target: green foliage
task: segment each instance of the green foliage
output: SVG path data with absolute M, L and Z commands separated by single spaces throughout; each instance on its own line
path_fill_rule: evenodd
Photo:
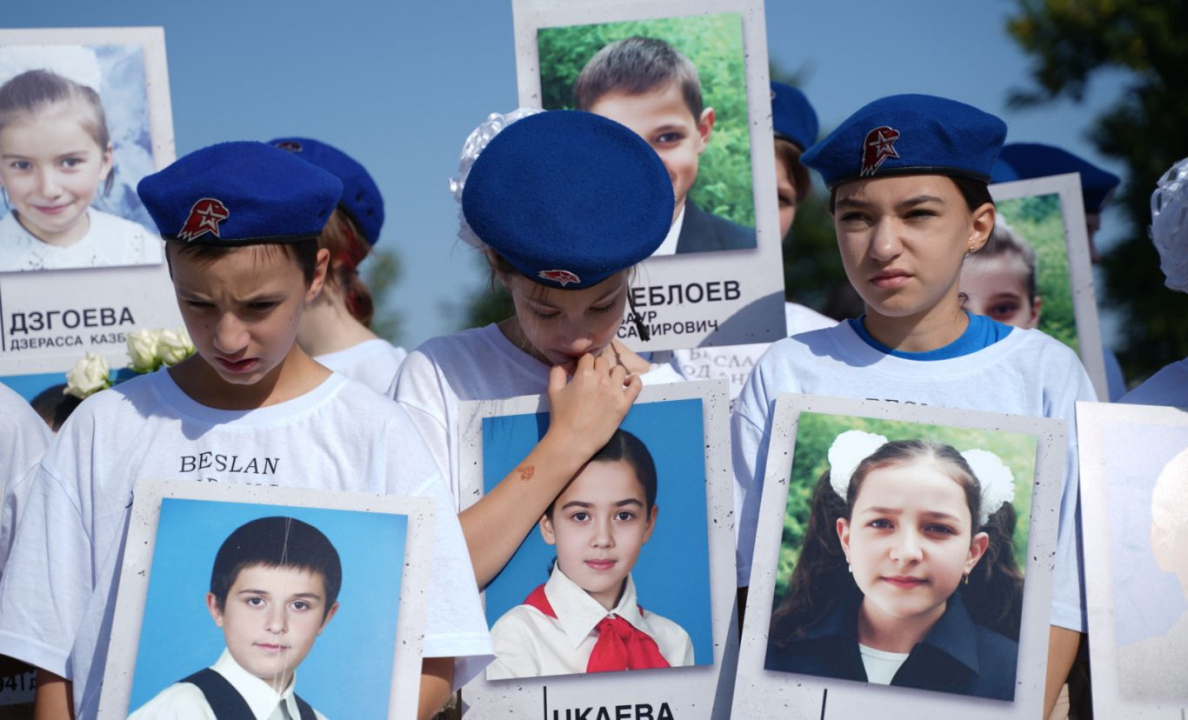
M 828 467 L 827 453 L 835 438 L 845 430 L 861 430 L 886 436 L 889 440 L 926 439 L 948 444 L 960 451 L 976 448 L 988 450 L 998 455 L 1013 472 L 1016 480 L 1014 506 L 1019 517 L 1014 538 L 1016 559 L 1022 571 L 1026 569 L 1031 500 L 1038 439 L 1031 435 L 923 424 L 912 422 L 831 415 L 805 412 L 800 415 L 797 431 L 785 518 L 777 569 L 775 605 L 779 603 L 786 591 L 808 528 L 812 497 L 817 484 Z
M 588 60 L 607 44 L 627 37 L 640 36 L 665 40 L 691 60 L 698 70 L 705 107 L 715 108 L 716 122 L 710 140 L 700 159 L 698 178 L 689 196 L 702 209 L 750 227 L 755 227 L 745 73 L 741 18 L 735 13 L 540 29 L 538 39 L 543 107 L 547 109 L 573 109 L 572 87 Z
M 399 312 L 389 307 L 388 299 L 402 274 L 403 270 L 399 256 L 395 250 L 377 250 L 373 249 L 364 265 L 363 280 L 371 291 L 375 309 L 370 329 L 377 335 L 395 345 L 399 345 L 402 322 Z
M 1037 270 L 1037 293 L 1042 300 L 1039 329 L 1078 351 L 1074 304 L 1068 268 L 1065 227 L 1058 194 L 1045 194 L 996 202 L 999 214 L 1035 249 Z
M 512 316 L 515 312 L 510 296 L 498 282 L 489 282 L 481 288 L 473 292 L 465 302 L 446 309 L 448 313 L 456 316 L 459 329 L 481 327 L 501 321 Z M 489 276 L 491 268 L 482 253 L 474 253 L 475 261 L 480 265 L 484 275 Z
M 1017 10 L 1007 28 L 1032 61 L 1033 87 L 1015 92 L 1015 103 L 1031 105 L 1067 98 L 1081 102 L 1093 77 L 1122 70 L 1130 72 L 1129 88 L 1095 121 L 1090 137 L 1103 154 L 1126 163 L 1129 179 L 1116 197 L 1129 221 L 1127 237 L 1104 258 L 1104 298 L 1123 317 L 1124 347 L 1116 348 L 1128 377 L 1138 379 L 1177 359 L 1188 356 L 1188 339 L 1183 318 L 1188 317 L 1188 295 L 1165 289 L 1156 253 L 1145 232 L 1149 222 L 1149 196 L 1158 177 L 1179 159 L 1188 156 L 1188 57 L 1188 43 L 1184 42 L 1184 29 L 1188 27 L 1188 0 L 1166 0 L 1156 3 L 1132 0 L 1017 0 Z

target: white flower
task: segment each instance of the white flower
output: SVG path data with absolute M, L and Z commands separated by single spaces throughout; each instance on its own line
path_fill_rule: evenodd
M 877 450 L 888 442 L 887 437 L 857 430 L 849 430 L 842 433 L 835 439 L 828 452 L 828 458 L 830 469 L 830 485 L 842 499 L 846 498 L 851 478 L 858 465 Z
M 148 373 L 157 370 L 160 366 L 162 361 L 158 354 L 158 348 L 161 331 L 154 329 L 143 329 L 127 334 L 127 348 L 131 369 L 139 373 Z
M 981 509 L 978 520 L 978 527 L 985 525 L 991 515 L 996 512 L 1005 504 L 1014 500 L 1015 490 L 1013 473 L 995 453 L 981 449 L 971 449 L 961 453 L 981 485 Z
M 180 327 L 174 330 L 165 330 L 160 333 L 158 345 L 159 356 L 164 365 L 172 367 L 196 352 L 193 343 L 185 329 Z
M 83 399 L 99 391 L 111 386 L 109 365 L 104 355 L 87 352 L 72 368 L 67 374 L 67 386 L 63 393 Z

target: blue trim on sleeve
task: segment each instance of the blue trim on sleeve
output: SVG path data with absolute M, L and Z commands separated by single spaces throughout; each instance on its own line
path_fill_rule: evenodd
M 986 316 L 966 313 L 970 320 L 968 326 L 961 336 L 948 345 L 927 352 L 908 352 L 893 349 L 879 342 L 870 335 L 863 322 L 865 315 L 847 321 L 863 341 L 880 352 L 896 357 L 920 361 L 932 361 L 952 359 L 971 354 L 990 346 L 1007 337 L 1014 328 L 993 320 Z

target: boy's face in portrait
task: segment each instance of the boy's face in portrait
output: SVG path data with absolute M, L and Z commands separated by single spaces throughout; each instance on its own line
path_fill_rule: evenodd
M 863 612 L 889 620 L 938 620 L 945 610 L 947 599 L 955 592 L 964 575 L 972 571 L 988 545 L 987 534 L 971 532 L 971 515 L 964 489 L 933 462 L 920 461 L 874 469 L 866 473 L 849 519 L 839 518 L 837 531 L 854 579 L 864 596 Z
M 705 149 L 712 133 L 715 118 L 713 108 L 705 108 L 698 119 L 686 103 L 679 82 L 672 82 L 643 94 L 629 94 L 619 91 L 611 91 L 598 98 L 589 108 L 591 112 L 609 118 L 629 128 L 645 139 L 662 159 L 673 184 L 675 200 L 674 221 L 683 208 L 686 197 L 696 180 L 700 155 Z
M 1150 535 L 1153 555 L 1161 571 L 1175 575 L 1185 597 L 1188 598 L 1188 512 L 1188 450 L 1184 450 L 1163 469 L 1157 480 L 1153 501 Z
M 1042 299 L 1037 296 L 1034 303 L 1030 302 L 1027 284 L 1028 269 L 1024 260 L 1014 253 L 1005 253 L 989 258 L 968 258 L 962 268 L 959 289 L 967 298 L 965 308 L 973 314 L 985 315 L 1001 323 L 1026 329 L 1032 329 L 1038 325 Z
M 540 520 L 540 529 L 545 542 L 556 547 L 558 565 L 564 574 L 609 610 L 616 605 L 625 580 L 633 568 L 642 547 L 650 539 L 658 509 L 647 510 L 644 488 L 630 465 L 621 461 L 589 463 L 557 498 L 551 517 L 547 515 Z
M 223 630 L 227 649 L 238 664 L 250 673 L 282 691 L 290 684 L 294 671 L 310 651 L 317 637 L 336 613 L 338 602 L 327 608 L 324 581 L 321 574 L 291 568 L 256 565 L 244 568 L 238 573 L 221 610 L 213 593 L 207 595 L 207 607 L 216 625 Z

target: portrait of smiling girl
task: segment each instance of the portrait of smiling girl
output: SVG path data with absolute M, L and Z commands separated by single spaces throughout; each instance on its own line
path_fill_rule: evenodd
M 0 183 L 8 212 L 0 221 L 0 271 L 21 271 L 154 264 L 162 260 L 162 243 L 142 225 L 94 208 L 98 200 L 112 190 L 115 177 L 113 139 L 98 90 L 49 69 L 34 69 L 14 75 L 0 86 Z
M 959 452 L 948 444 L 918 439 L 898 440 L 851 429 L 836 437 L 829 451 L 829 469 L 816 484 L 807 532 L 788 591 L 772 615 L 766 669 L 1010 700 L 1014 698 L 1023 581 L 1013 551 L 1015 481 L 1011 469 L 995 454 L 980 448 Z

